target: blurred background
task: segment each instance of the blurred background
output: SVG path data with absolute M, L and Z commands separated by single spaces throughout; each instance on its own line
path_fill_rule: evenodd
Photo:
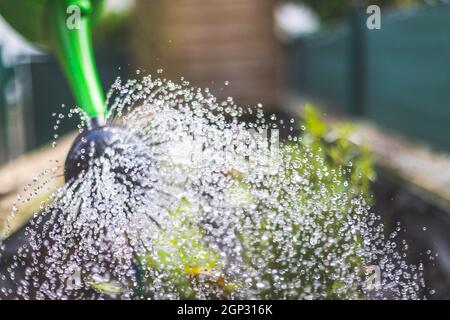
M 289 95 L 301 96 L 344 114 L 362 116 L 445 150 L 450 150 L 447 101 L 450 95 L 447 89 L 450 79 L 448 56 L 450 46 L 446 41 L 450 26 L 447 3 L 440 1 L 402 0 L 356 1 L 336 0 L 323 1 L 303 0 L 280 1 L 274 0 L 176 0 L 172 1 L 106 0 L 105 9 L 94 33 L 97 59 L 104 88 L 108 89 L 118 75 L 127 79 L 138 68 L 145 72 L 154 73 L 162 67 L 165 76 L 176 80 L 183 76 L 196 86 L 208 87 L 219 97 L 233 96 L 239 105 L 253 105 L 262 102 L 267 110 L 288 111 L 285 100 Z M 74 102 L 60 70 L 53 58 L 24 40 L 0 18 L 0 76 L 1 163 L 44 144 L 52 139 L 54 129 L 49 124 L 51 114 L 62 104 L 72 106 Z M 369 31 L 366 26 L 368 4 L 379 4 L 382 9 L 382 29 Z M 75 123 L 66 123 L 68 131 Z
M 450 1 L 414 0 L 373 0 L 369 1 L 325 0 L 105 0 L 105 9 L 94 33 L 97 61 L 103 86 L 106 91 L 118 76 L 125 79 L 135 76 L 136 69 L 153 74 L 159 69 L 164 69 L 163 76 L 176 81 L 183 77 L 194 85 L 208 88 L 221 99 L 231 95 L 239 105 L 252 106 L 262 102 L 267 112 L 288 118 L 301 115 L 305 101 L 313 102 L 328 122 L 342 121 L 352 123 L 355 127 L 352 137 L 355 143 L 369 143 L 376 158 L 377 178 L 373 183 L 375 201 L 374 211 L 382 215 L 388 229 L 393 230 L 399 220 L 406 231 L 404 236 L 411 244 L 411 262 L 424 262 L 430 287 L 429 298 L 450 298 L 450 124 Z M 10 164 L 20 156 L 49 144 L 54 134 L 52 113 L 58 112 L 61 105 L 72 107 L 74 102 L 68 86 L 54 58 L 24 40 L 0 16 L 0 166 Z M 381 28 L 372 30 L 367 27 L 368 5 L 378 5 L 381 9 Z M 68 133 L 76 128 L 76 122 L 65 121 L 58 133 Z M 12 191 L 0 190 L 0 197 Z M 432 249 L 433 259 L 424 253 Z

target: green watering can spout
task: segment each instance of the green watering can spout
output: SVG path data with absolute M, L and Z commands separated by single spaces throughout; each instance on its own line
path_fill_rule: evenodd
M 106 116 L 106 110 L 104 93 L 101 88 L 93 53 L 91 33 L 91 27 L 92 3 L 88 0 L 49 0 L 49 11 L 48 15 L 49 31 L 52 32 L 52 45 L 68 80 L 70 84 L 78 104 L 90 117 L 103 118 Z
M 94 57 L 91 34 L 93 11 L 101 5 L 101 1 L 88 0 L 0 0 L 0 14 L 17 30 L 30 40 L 51 48 L 57 57 L 74 94 L 76 102 L 87 114 L 91 118 L 97 120 L 100 125 L 104 124 L 107 113 L 104 94 L 100 84 Z M 98 6 L 94 8 L 93 1 Z
M 99 158 L 105 155 L 106 151 L 117 148 L 119 153 L 124 153 L 122 143 L 125 136 L 127 143 L 131 145 L 130 150 L 142 150 L 142 141 L 137 137 L 129 138 L 125 129 L 106 125 L 107 111 L 105 97 L 100 84 L 93 53 L 91 34 L 92 22 L 102 5 L 102 0 L 0 0 L 0 13 L 14 28 L 31 41 L 46 47 L 50 47 L 56 55 L 69 82 L 78 105 L 86 112 L 90 119 L 87 130 L 85 130 L 76 137 L 68 153 L 64 166 L 64 175 L 66 182 L 72 181 L 88 170 L 92 163 L 92 159 Z M 117 174 L 124 175 L 137 169 L 128 168 L 128 161 L 124 161 L 127 165 L 114 165 Z M 148 156 L 145 152 L 138 156 L 148 160 Z M 135 163 L 142 163 L 141 159 Z M 111 155 L 106 155 L 107 159 Z M 134 155 L 133 159 L 137 159 Z

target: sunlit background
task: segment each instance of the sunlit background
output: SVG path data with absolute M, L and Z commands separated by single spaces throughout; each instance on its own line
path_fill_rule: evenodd
M 398 0 L 358 1 L 336 0 L 319 1 L 313 0 L 282 1 L 270 0 L 106 0 L 104 12 L 94 31 L 94 40 L 100 76 L 104 89 L 108 89 L 118 76 L 125 79 L 136 76 L 137 68 L 142 74 L 162 72 L 163 76 L 179 82 L 183 78 L 200 87 L 207 87 L 222 100 L 231 95 L 240 106 L 255 106 L 261 103 L 269 114 L 274 113 L 282 118 L 301 117 L 304 103 L 312 102 L 329 122 L 342 121 L 352 123 L 356 128 L 351 138 L 356 143 L 369 143 L 377 163 L 377 179 L 372 182 L 376 200 L 374 210 L 383 215 L 388 227 L 394 228 L 396 222 L 401 221 L 412 244 L 412 260 L 425 262 L 429 267 L 428 279 L 435 284 L 434 298 L 450 298 L 450 103 L 450 4 L 446 1 Z M 0 165 L 5 165 L 40 148 L 49 148 L 55 134 L 52 113 L 59 111 L 62 105 L 69 107 L 75 105 L 70 90 L 55 59 L 44 50 L 27 42 L 0 17 Z M 381 30 L 370 30 L 367 26 L 367 7 L 374 4 L 381 7 Z M 69 133 L 76 128 L 76 120 L 64 122 L 59 134 Z M 432 261 L 422 253 L 430 249 L 440 254 Z M 0 200 L 16 191 L 1 189 Z M 23 170 L 34 171 L 32 161 Z

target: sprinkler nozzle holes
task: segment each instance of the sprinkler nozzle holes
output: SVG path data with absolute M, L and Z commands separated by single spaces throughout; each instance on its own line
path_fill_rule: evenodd
M 136 175 L 138 170 L 140 174 L 142 169 L 150 164 L 149 155 L 146 153 L 147 149 L 138 137 L 133 136 L 123 128 L 110 126 L 102 126 L 91 129 L 87 129 L 77 136 L 71 147 L 66 159 L 64 169 L 65 182 L 78 178 L 82 173 L 87 171 L 93 165 L 97 165 L 96 160 L 101 158 L 107 161 L 110 170 L 119 176 Z M 121 179 L 129 180 L 128 177 L 121 177 Z

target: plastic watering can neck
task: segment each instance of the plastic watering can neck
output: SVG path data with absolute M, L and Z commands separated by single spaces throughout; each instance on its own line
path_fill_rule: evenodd
M 101 123 L 107 113 L 104 94 L 101 87 L 94 58 L 91 35 L 92 20 L 102 8 L 103 0 L 0 0 L 0 14 L 20 33 L 29 40 L 44 47 L 50 47 L 57 57 L 67 78 L 78 105 L 92 118 L 97 118 Z
M 48 30 L 51 36 L 50 43 L 58 59 L 69 82 L 77 103 L 91 118 L 97 118 L 98 121 L 103 122 L 107 112 L 104 93 L 101 87 L 94 58 L 91 34 L 92 22 L 92 2 L 89 0 L 48 0 L 48 6 L 47 16 Z

